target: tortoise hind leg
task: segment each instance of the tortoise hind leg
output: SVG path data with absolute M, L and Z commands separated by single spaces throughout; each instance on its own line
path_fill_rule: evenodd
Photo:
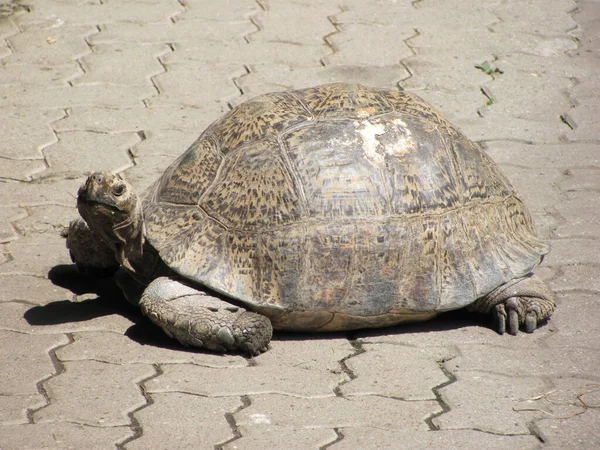
M 551 316 L 555 308 L 555 299 L 554 295 L 543 281 L 535 275 L 531 274 L 525 277 L 512 280 L 474 302 L 468 309 L 479 312 L 487 313 L 491 312 L 495 317 L 498 331 L 501 335 L 508 330 L 509 334 L 516 335 L 521 326 L 526 332 L 531 333 L 543 322 Z
M 272 326 L 268 318 L 259 314 L 247 311 L 239 307 L 166 277 L 160 277 L 149 284 L 142 295 L 140 305 L 142 312 L 146 315 L 168 335 L 184 345 L 205 348 L 212 351 L 221 353 L 239 351 L 252 355 L 256 355 L 266 350 L 272 335 Z

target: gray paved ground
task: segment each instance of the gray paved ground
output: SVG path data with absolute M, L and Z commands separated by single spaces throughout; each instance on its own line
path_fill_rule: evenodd
M 43 448 L 163 448 L 288 449 L 326 448 L 600 449 L 600 118 L 600 3 L 596 1 L 544 0 L 335 0 L 28 0 L 0 8 L 0 449 Z M 119 298 L 110 284 L 89 282 L 75 277 L 59 230 L 75 215 L 74 194 L 87 172 L 98 169 L 123 172 L 139 189 L 148 185 L 208 124 L 231 107 L 259 93 L 334 81 L 352 81 L 392 88 L 398 84 L 433 103 L 502 165 L 532 210 L 541 232 L 555 247 L 539 271 L 557 293 L 560 306 L 550 323 L 532 335 L 500 336 L 481 323 L 459 315 L 428 324 L 378 332 L 317 336 L 277 335 L 270 351 L 254 359 L 188 352 L 168 340 Z M 474 68 L 488 60 L 492 73 Z

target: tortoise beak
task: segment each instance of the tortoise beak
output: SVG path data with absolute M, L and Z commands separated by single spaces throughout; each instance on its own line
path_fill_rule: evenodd
M 78 196 L 77 198 L 78 204 L 86 204 L 97 203 L 112 208 L 117 208 L 117 205 L 115 201 L 115 188 L 121 183 L 123 183 L 122 179 L 115 174 L 96 172 L 91 174 L 78 190 Z

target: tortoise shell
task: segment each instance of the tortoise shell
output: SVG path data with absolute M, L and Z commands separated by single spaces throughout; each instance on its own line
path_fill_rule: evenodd
M 243 103 L 212 124 L 165 172 L 144 197 L 144 217 L 147 240 L 171 269 L 192 282 L 203 285 L 269 316 L 277 329 L 347 329 L 390 325 L 408 320 L 422 320 L 443 311 L 464 307 L 507 281 L 530 273 L 550 248 L 536 237 L 530 214 L 507 179 L 489 157 L 421 99 L 409 93 L 344 84 L 333 84 L 311 88 L 263 95 Z

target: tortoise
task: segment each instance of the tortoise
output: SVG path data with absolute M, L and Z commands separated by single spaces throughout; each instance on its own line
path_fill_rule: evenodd
M 93 172 L 79 189 L 77 204 L 81 218 L 71 222 L 67 245 L 80 270 L 121 268 L 116 277 L 126 296 L 169 335 L 184 344 L 219 352 L 242 352 L 254 355 L 266 350 L 274 329 L 305 331 L 347 330 L 388 326 L 433 318 L 441 312 L 463 308 L 493 315 L 500 333 L 532 332 L 552 314 L 556 303 L 552 291 L 531 272 L 549 251 L 549 245 L 538 238 L 529 212 L 495 162 L 429 105 L 411 93 L 341 83 L 260 95 L 238 106 L 210 125 L 143 195 L 138 197 L 130 184 L 116 174 Z

